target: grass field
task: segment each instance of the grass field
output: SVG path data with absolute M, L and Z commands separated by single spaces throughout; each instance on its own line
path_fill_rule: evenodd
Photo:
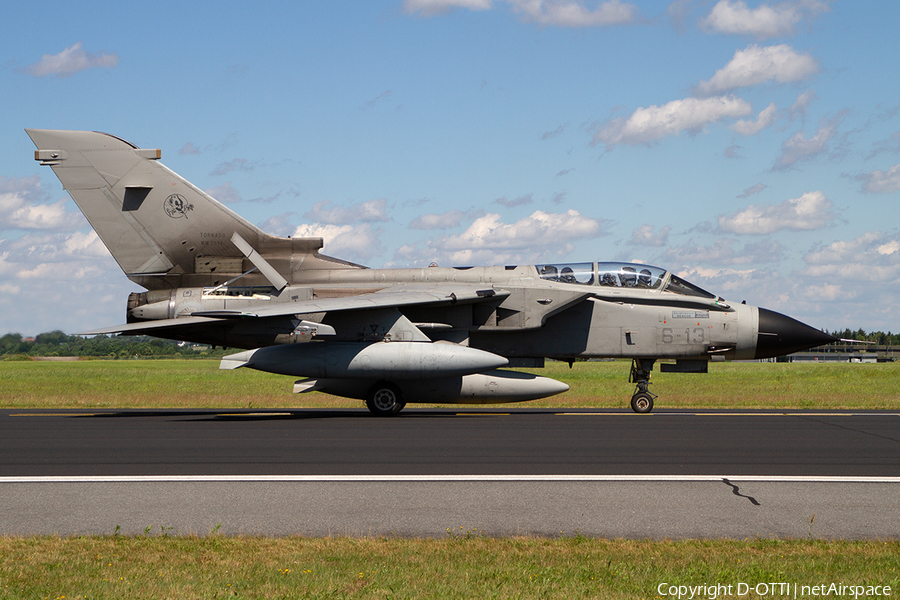
M 794 597 L 792 585 L 797 584 L 797 597 L 814 597 L 801 586 L 840 584 L 851 586 L 889 586 L 891 596 L 900 591 L 900 546 L 895 542 L 832 542 L 763 540 L 739 541 L 642 541 L 577 538 L 539 539 L 530 538 L 490 539 L 472 535 L 436 540 L 365 538 L 251 538 L 210 535 L 202 538 L 164 537 L 0 538 L 0 598 L 30 599 L 179 598 L 417 598 L 624 599 L 677 597 L 677 586 L 708 586 L 697 598 L 736 597 Z M 787 583 L 791 593 L 777 593 L 773 583 Z M 711 596 L 709 586 L 732 586 L 730 595 L 721 587 Z M 739 596 L 740 584 L 745 584 L 749 592 Z M 854 597 L 846 593 L 829 597 Z
M 445 539 L 321 538 L 192 537 L 153 531 L 150 535 L 130 536 L 0 538 L 0 599 L 107 598 L 654 598 L 677 598 L 678 586 L 732 586 L 730 594 L 709 587 L 695 591 L 694 598 L 753 598 L 793 596 L 793 588 L 762 588 L 766 594 L 757 594 L 754 585 L 776 583 L 796 584 L 797 597 L 855 597 L 845 589 L 843 594 L 811 593 L 816 585 L 890 586 L 892 597 L 900 593 L 900 542 L 893 540 L 859 542 L 773 539 L 653 541 L 582 538 L 485 538 L 478 532 L 449 532 Z M 198 408 L 363 407 L 360 402 L 319 394 L 291 395 L 292 378 L 244 370 L 218 372 L 217 361 L 190 360 L 124 361 L 0 362 L 0 408 Z M 658 408 L 895 409 L 900 408 L 900 364 L 723 363 L 711 365 L 709 375 L 655 374 L 652 390 L 659 395 Z M 568 382 L 572 388 L 567 394 L 519 406 L 570 407 L 625 407 L 634 387 L 627 383 L 629 362 L 554 364 L 535 372 Z M 748 593 L 738 595 L 739 583 L 747 584 Z
M 96 360 L 67 362 L 0 361 L 0 407 L 21 408 L 243 408 L 361 407 L 363 403 L 318 393 L 295 395 L 290 392 L 295 378 L 273 375 L 247 369 L 218 371 L 218 361 L 196 360 Z M 659 395 L 656 408 L 736 408 L 895 409 L 900 407 L 900 363 L 864 364 L 834 363 L 713 363 L 708 374 L 653 373 L 651 391 Z M 627 407 L 635 386 L 627 382 L 630 363 L 624 361 L 575 363 L 571 369 L 566 363 L 548 362 L 547 367 L 532 372 L 564 381 L 572 387 L 567 393 L 542 400 L 523 403 L 521 407 Z

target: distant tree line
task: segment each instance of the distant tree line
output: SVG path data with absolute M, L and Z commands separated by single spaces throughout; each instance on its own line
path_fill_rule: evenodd
M 101 336 L 86 337 L 69 335 L 57 330 L 37 335 L 33 338 L 25 338 L 19 333 L 9 333 L 0 337 L 0 358 L 7 359 L 18 357 L 55 357 L 70 356 L 118 359 L 178 357 L 187 358 L 201 358 L 218 357 L 233 351 L 226 351 L 220 348 L 214 350 L 208 346 L 179 342 L 146 336 Z
M 900 345 L 900 334 L 887 333 L 879 331 L 875 332 L 867 332 L 862 329 L 855 330 L 845 329 L 840 331 L 831 331 L 825 330 L 825 332 L 839 339 L 844 339 L 874 342 L 881 346 L 891 346 Z

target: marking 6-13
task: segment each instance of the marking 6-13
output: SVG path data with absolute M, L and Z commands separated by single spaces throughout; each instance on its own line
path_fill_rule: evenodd
M 705 333 L 705 328 L 699 327 L 682 329 L 666 328 L 661 328 L 661 342 L 665 344 L 703 344 L 706 342 Z

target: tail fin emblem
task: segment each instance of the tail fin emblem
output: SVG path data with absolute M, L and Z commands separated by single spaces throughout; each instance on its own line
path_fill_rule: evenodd
M 194 207 L 193 204 L 189 204 L 187 200 L 180 194 L 172 194 L 166 198 L 164 205 L 164 209 L 167 215 L 172 218 L 187 218 L 187 212 L 192 211 Z

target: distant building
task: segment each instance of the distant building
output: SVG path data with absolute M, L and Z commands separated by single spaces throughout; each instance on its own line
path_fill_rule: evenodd
M 858 344 L 843 342 L 837 342 L 778 358 L 776 362 L 840 362 L 861 363 L 894 362 L 897 357 L 898 349 L 890 345 Z

